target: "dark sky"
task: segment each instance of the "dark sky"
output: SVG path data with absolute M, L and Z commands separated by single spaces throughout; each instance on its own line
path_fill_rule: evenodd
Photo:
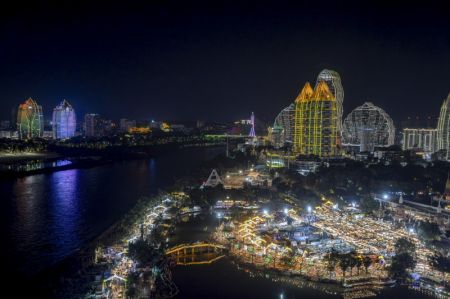
M 294 100 L 305 81 L 313 82 L 322 68 L 329 68 L 340 72 L 345 92 L 344 115 L 368 99 L 385 109 L 397 122 L 409 116 L 437 117 L 441 103 L 450 91 L 450 7 L 425 0 L 421 7 L 410 2 L 409 6 L 362 1 L 344 4 L 323 1 L 295 2 L 259 2 L 229 1 L 221 4 L 217 1 L 200 2 L 180 1 L 128 1 L 120 2 L 80 1 L 32 4 L 17 1 L 15 8 L 0 7 L 0 119 L 9 119 L 11 109 L 30 96 L 43 105 L 45 117 L 50 118 L 52 108 L 65 97 L 73 104 L 80 118 L 85 112 L 96 112 L 110 118 L 193 120 L 198 119 L 224 121 L 247 117 L 252 110 L 260 120 L 271 121 L 281 109 Z

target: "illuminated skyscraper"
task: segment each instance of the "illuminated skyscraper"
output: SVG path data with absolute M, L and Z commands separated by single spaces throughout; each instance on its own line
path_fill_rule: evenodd
M 76 115 L 74 110 L 72 106 L 64 99 L 59 105 L 55 107 L 53 111 L 52 122 L 53 138 L 58 139 L 65 139 L 73 137 L 75 135 L 76 125 Z
M 449 150 L 450 144 L 450 93 L 442 104 L 438 121 L 437 134 L 437 144 L 438 150 L 445 150 L 445 155 L 447 161 L 450 157 L 450 148 Z
M 386 147 L 394 144 L 395 132 L 395 127 L 393 121 L 387 113 L 382 109 L 374 105 L 370 102 L 367 102 L 356 108 L 350 113 L 346 117 L 343 124 L 342 141 L 343 145 L 349 147 L 359 147 L 359 151 L 373 151 L 375 147 Z
M 24 102 L 26 103 L 19 105 L 17 116 L 17 127 L 19 134 L 19 139 L 27 139 L 39 137 L 43 137 L 44 125 L 42 107 L 35 102 L 32 98 L 30 98 Z
M 327 84 L 323 81 L 319 81 L 314 91 L 308 81 L 296 100 L 294 140 L 294 149 L 297 154 L 306 155 L 315 155 L 321 157 L 329 157 L 338 155 L 337 114 L 336 99 L 330 90 Z
M 322 81 L 326 82 L 331 92 L 334 96 L 336 100 L 337 118 L 337 127 L 338 135 L 340 138 L 342 131 L 343 105 L 344 97 L 344 90 L 342 85 L 340 76 L 337 72 L 332 70 L 324 69 L 319 74 L 317 78 L 316 85 L 317 88 L 318 83 Z
M 275 119 L 272 129 L 273 140 L 272 144 L 276 147 L 281 147 L 287 144 L 292 144 L 293 141 L 294 131 L 295 104 L 293 103 L 282 110 Z

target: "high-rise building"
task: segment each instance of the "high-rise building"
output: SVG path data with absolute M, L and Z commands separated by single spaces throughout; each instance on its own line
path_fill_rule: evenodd
M 76 126 L 76 116 L 75 111 L 71 105 L 64 99 L 59 105 L 54 108 L 53 113 L 52 120 L 52 124 L 53 138 L 58 139 L 67 139 L 75 136 Z
M 295 106 L 293 102 L 292 104 L 282 110 L 275 119 L 273 126 L 271 129 L 273 144 L 276 147 L 281 147 L 287 144 L 293 144 L 294 130 Z
M 402 150 L 417 150 L 426 153 L 430 154 L 435 152 L 437 148 L 437 129 L 415 128 L 414 129 L 408 128 L 404 128 L 403 131 L 403 135 Z
M 445 151 L 445 159 L 450 161 L 450 93 L 442 104 L 438 121 L 437 134 L 438 150 L 442 150 Z
M 31 97 L 19 106 L 17 114 L 17 128 L 19 132 L 19 139 L 27 139 L 39 137 L 42 137 L 44 129 L 44 123 L 43 116 L 42 107 L 35 102 Z
M 135 120 L 121 119 L 120 120 L 119 126 L 120 132 L 127 132 L 132 128 L 136 127 L 136 122 Z
M 104 130 L 102 120 L 98 114 L 90 113 L 86 114 L 85 113 L 84 122 L 84 132 L 85 136 L 90 137 L 100 137 L 104 135 Z
M 394 144 L 395 136 L 395 127 L 393 122 L 389 115 L 382 109 L 369 102 L 367 102 L 356 108 L 350 113 L 346 117 L 343 124 L 342 140 L 342 144 L 347 147 L 358 147 L 360 151 L 367 151 L 372 152 L 375 147 L 386 147 Z
M 337 118 L 337 123 L 338 137 L 341 137 L 342 130 L 343 112 L 344 90 L 342 85 L 340 76 L 337 72 L 332 70 L 324 69 L 319 74 L 316 81 L 316 88 L 318 83 L 322 81 L 326 82 L 331 92 L 334 96 L 336 100 Z
M 308 81 L 296 100 L 294 139 L 294 150 L 297 154 L 306 155 L 313 155 L 321 157 L 329 157 L 336 156 L 338 152 L 337 117 L 337 104 L 336 100 L 325 81 L 319 81 L 314 91 Z

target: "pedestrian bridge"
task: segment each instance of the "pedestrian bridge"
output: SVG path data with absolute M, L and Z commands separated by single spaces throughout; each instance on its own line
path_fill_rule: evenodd
M 210 264 L 224 257 L 225 255 L 226 247 L 219 244 L 209 243 L 193 243 L 191 244 L 181 244 L 168 249 L 165 251 L 166 256 L 170 256 L 175 261 L 177 265 L 193 265 Z

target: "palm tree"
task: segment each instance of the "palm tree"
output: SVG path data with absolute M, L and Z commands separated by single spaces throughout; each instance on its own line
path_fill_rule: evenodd
M 343 277 L 345 281 L 345 274 L 347 270 L 350 266 L 351 264 L 351 260 L 349 255 L 345 254 L 343 255 L 341 255 L 340 258 L 339 265 L 341 269 L 343 272 Z
M 329 272 L 329 278 L 331 281 L 331 275 L 333 271 L 334 273 L 338 260 L 338 254 L 336 250 L 332 249 L 329 253 L 325 255 L 324 259 L 326 263 L 326 267 Z
M 350 275 L 352 276 L 353 274 L 352 272 L 354 267 L 356 267 L 358 263 L 358 259 L 357 254 L 355 251 L 353 251 L 348 254 L 349 264 L 350 269 L 351 273 Z
M 372 264 L 372 260 L 369 256 L 365 255 L 362 261 L 362 262 L 366 272 L 367 275 L 368 273 L 368 269 Z
M 358 276 L 360 273 L 360 269 L 363 264 L 363 257 L 361 255 L 357 255 L 356 258 L 356 262 L 357 272 Z

